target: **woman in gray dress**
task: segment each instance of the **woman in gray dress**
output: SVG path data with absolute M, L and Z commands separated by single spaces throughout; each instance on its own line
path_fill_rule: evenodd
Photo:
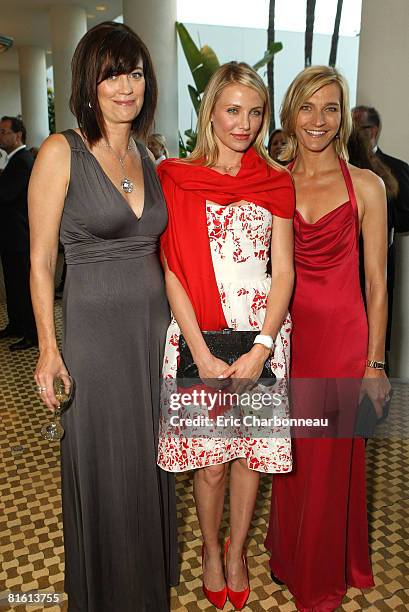
M 63 516 L 65 551 L 65 589 L 69 596 L 69 612 L 148 612 L 169 610 L 168 588 L 178 580 L 174 483 L 171 476 L 156 467 L 156 455 L 161 369 L 169 313 L 158 252 L 158 239 L 167 224 L 166 208 L 154 165 L 146 148 L 130 137 L 145 138 L 153 122 L 157 93 L 156 81 L 149 53 L 141 40 L 129 27 L 108 21 L 93 28 L 81 40 L 73 57 L 71 107 L 80 128 L 50 136 L 40 149 L 30 185 L 29 199 L 32 261 L 31 286 L 39 338 L 40 355 L 35 376 L 42 401 L 52 411 L 58 403 L 53 392 L 53 379 L 60 377 L 68 383 L 68 372 L 75 381 L 75 399 L 63 416 L 64 437 L 61 444 Z M 63 244 L 68 268 L 63 300 L 64 330 L 62 357 L 57 348 L 53 316 L 54 275 L 59 238 Z

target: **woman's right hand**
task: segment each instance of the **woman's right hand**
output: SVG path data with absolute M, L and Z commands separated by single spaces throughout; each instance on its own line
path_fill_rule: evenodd
M 212 380 L 217 380 L 222 373 L 227 369 L 228 365 L 222 360 L 214 356 L 210 353 L 202 360 L 198 363 L 196 360 L 197 367 L 198 365 L 199 375 L 202 381 L 206 380 L 206 384 L 210 386 L 217 386 L 221 387 L 226 385 L 226 381 L 221 380 L 216 383 L 209 384 Z
M 38 388 L 45 389 L 40 392 L 38 389 L 39 396 L 43 403 L 52 411 L 59 406 L 59 402 L 55 396 L 54 389 L 54 379 L 61 378 L 64 383 L 66 392 L 68 392 L 71 384 L 69 374 L 62 359 L 61 355 L 57 349 L 45 349 L 40 354 L 34 375 Z

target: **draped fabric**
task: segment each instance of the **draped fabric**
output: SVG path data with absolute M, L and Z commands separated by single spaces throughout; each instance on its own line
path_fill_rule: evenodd
M 67 245 L 65 252 L 65 260 L 68 265 L 73 265 L 85 263 L 94 263 L 106 261 L 133 259 L 144 257 L 157 253 L 158 247 L 158 239 L 154 236 L 133 236 L 124 238 L 104 239 L 83 240 L 77 243 Z
M 142 144 L 136 143 L 141 158 L 145 196 L 142 216 L 138 218 L 116 186 L 109 178 L 76 131 L 70 130 L 63 133 L 71 149 L 71 176 L 61 222 L 60 238 L 65 250 L 68 265 L 63 300 L 63 333 L 62 352 L 64 361 L 75 382 L 75 392 L 72 404 L 61 416 L 65 434 L 61 442 L 62 509 L 64 531 L 65 577 L 64 589 L 68 596 L 68 612 L 165 612 L 169 610 L 169 586 L 178 583 L 177 519 L 174 479 L 156 466 L 160 403 L 161 377 L 165 337 L 170 318 L 159 254 L 159 238 L 167 223 L 166 207 L 155 167 Z
M 266 163 L 251 147 L 244 155 L 239 173 L 235 176 L 223 175 L 205 166 L 173 159 L 167 160 L 161 163 L 158 170 L 168 208 L 169 218 L 168 226 L 161 240 L 161 247 L 169 268 L 178 278 L 185 290 L 193 306 L 201 330 L 217 330 L 227 327 L 221 304 L 211 258 L 206 217 L 206 202 L 210 201 L 222 205 L 228 205 L 242 200 L 254 203 L 266 209 L 273 215 L 285 218 L 292 218 L 294 213 L 294 193 L 291 176 L 285 169 L 277 170 Z
M 365 449 L 363 439 L 329 438 L 323 439 L 293 439 L 294 469 L 291 473 L 273 479 L 271 514 L 266 546 L 271 552 L 270 566 L 276 576 L 285 582 L 295 598 L 298 610 L 304 612 L 329 612 L 339 607 L 348 585 L 360 588 L 367 588 L 374 585 L 369 556 L 365 484 Z M 357 383 L 349 398 L 343 397 L 344 404 L 339 407 L 340 414 L 350 410 L 350 404 L 358 402 L 359 380 L 364 374 L 368 340 L 368 327 L 359 282 L 358 251 L 359 222 L 357 205 L 352 183 L 346 163 L 339 160 L 350 199 L 313 223 L 307 223 L 297 210 L 295 214 L 295 290 L 290 310 L 293 321 L 291 373 L 293 378 L 309 379 L 310 386 L 318 385 L 328 379 Z M 320 394 L 308 396 L 297 391 L 292 398 L 294 414 L 313 414 L 321 407 L 328 407 L 328 386 L 322 383 Z

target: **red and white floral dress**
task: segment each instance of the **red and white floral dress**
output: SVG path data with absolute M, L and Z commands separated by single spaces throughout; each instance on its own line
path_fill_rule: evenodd
M 267 273 L 273 218 L 271 213 L 262 207 L 243 201 L 233 205 L 223 206 L 207 201 L 206 206 L 207 224 L 212 260 L 224 315 L 229 327 L 239 331 L 261 330 L 265 315 L 268 294 L 271 286 L 271 279 Z M 206 436 L 194 435 L 194 427 L 186 431 L 169 427 L 169 416 L 172 410 L 167 400 L 162 400 L 162 410 L 158 450 L 158 465 L 166 471 L 179 472 L 228 462 L 237 458 L 246 458 L 249 469 L 270 473 L 284 473 L 292 470 L 291 445 L 287 427 L 277 427 L 266 433 L 265 428 L 260 436 L 247 435 L 244 428 L 234 430 L 234 435 L 226 436 L 225 429 L 218 435 Z M 291 320 L 288 314 L 275 340 L 275 348 L 271 360 L 271 367 L 278 380 L 273 391 L 279 390 L 282 398 L 287 397 L 287 390 L 290 360 L 290 346 Z M 163 370 L 164 384 L 175 384 L 180 328 L 173 317 L 167 333 Z M 287 398 L 280 406 L 280 417 L 288 416 L 288 403 Z

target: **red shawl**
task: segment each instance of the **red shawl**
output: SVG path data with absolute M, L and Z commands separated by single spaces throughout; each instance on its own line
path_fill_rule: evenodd
M 158 171 L 168 208 L 169 223 L 161 239 L 161 246 L 170 269 L 178 278 L 185 290 L 193 306 L 201 330 L 219 330 L 227 327 L 221 303 L 213 267 L 207 229 L 206 208 L 206 200 L 222 205 L 227 205 L 243 200 L 262 206 L 274 215 L 285 218 L 293 218 L 295 202 L 292 180 L 287 170 L 280 171 L 270 167 L 251 147 L 244 155 L 239 173 L 235 176 L 223 175 L 207 167 L 189 163 L 184 163 L 177 159 L 164 160 L 158 167 Z

